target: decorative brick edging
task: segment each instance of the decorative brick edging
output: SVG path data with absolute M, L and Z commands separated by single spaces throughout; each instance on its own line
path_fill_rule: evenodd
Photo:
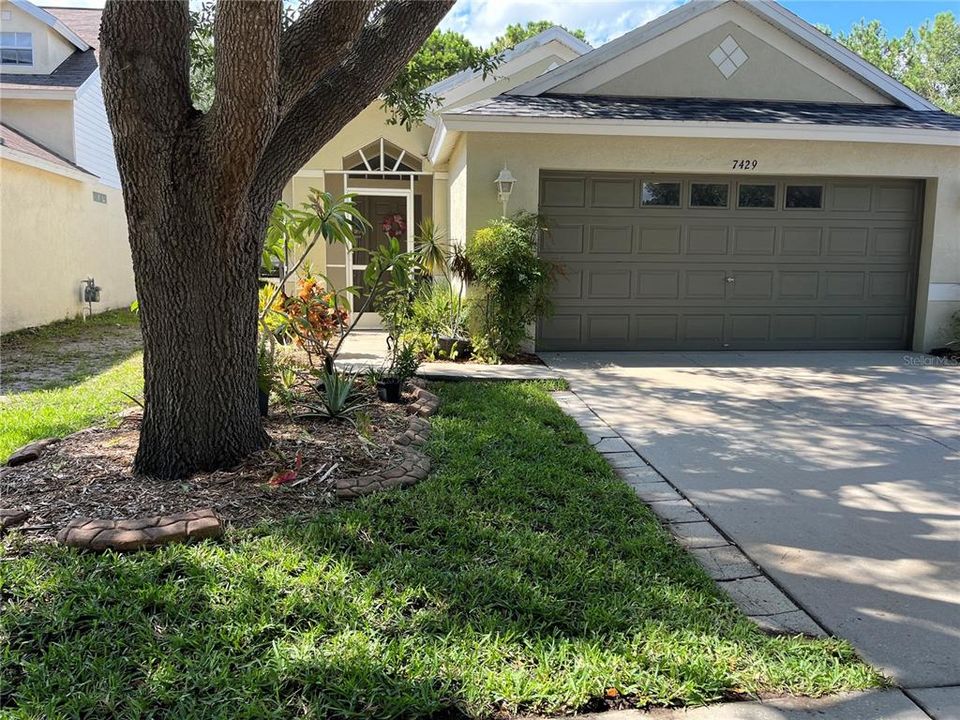
M 16 467 L 38 459 L 47 448 L 60 442 L 60 438 L 44 438 L 32 442 L 17 449 L 10 455 L 6 463 L 7 467 Z
M 401 463 L 380 473 L 351 478 L 342 478 L 337 481 L 336 493 L 337 499 L 349 499 L 390 488 L 411 485 L 426 478 L 431 468 L 430 459 L 418 449 L 427 441 L 430 431 L 430 424 L 427 418 L 435 414 L 439 406 L 439 398 L 425 388 L 425 383 L 413 379 L 411 386 L 414 399 L 407 407 L 407 411 L 410 416 L 406 430 L 393 438 L 390 442 L 405 449 Z
M 83 549 L 99 551 L 110 549 L 121 551 L 141 550 L 175 542 L 183 542 L 187 540 L 217 537 L 223 534 L 223 525 L 212 509 L 201 509 L 171 515 L 122 520 L 80 518 L 73 520 L 57 534 L 57 540 L 62 544 Z
M 23 524 L 30 516 L 30 512 L 14 508 L 0 508 L 0 532 Z
M 221 520 L 212 509 L 201 509 L 177 514 L 120 520 L 80 518 L 70 521 L 57 535 L 57 541 L 62 544 L 92 551 L 132 551 L 151 548 L 170 543 L 221 536 L 224 530 Z M 337 480 L 336 496 L 341 499 L 354 498 L 388 488 L 411 485 L 428 477 L 431 465 L 429 458 L 418 449 L 429 439 L 430 425 L 428 419 L 439 409 L 439 398 L 427 390 L 424 381 L 411 380 L 411 389 L 414 399 L 406 408 L 409 416 L 407 428 L 389 441 L 403 449 L 403 458 L 399 464 L 376 474 Z M 37 459 L 46 447 L 59 440 L 45 439 L 23 447 L 11 456 L 12 464 L 20 464 Z M 30 514 L 16 509 L 0 509 L 0 530 L 23 523 Z

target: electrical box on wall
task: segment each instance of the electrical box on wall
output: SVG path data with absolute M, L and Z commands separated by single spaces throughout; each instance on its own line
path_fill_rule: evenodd
M 82 302 L 88 303 L 101 302 L 101 287 L 95 284 L 95 280 L 91 277 L 82 282 Z

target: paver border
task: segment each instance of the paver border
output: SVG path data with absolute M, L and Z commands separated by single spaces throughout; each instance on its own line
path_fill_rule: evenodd
M 430 458 L 419 449 L 428 441 L 431 428 L 429 418 L 437 412 L 440 402 L 438 396 L 426 389 L 426 383 L 422 380 L 414 379 L 409 382 L 414 399 L 406 408 L 409 416 L 407 429 L 390 439 L 390 443 L 403 448 L 403 457 L 399 464 L 390 467 L 378 473 L 356 477 L 338 479 L 335 488 L 336 497 L 341 500 L 351 499 L 394 487 L 408 486 L 427 478 L 431 468 Z
M 577 423 L 593 449 L 600 453 L 616 473 L 653 512 L 678 543 L 687 550 L 747 617 L 764 631 L 774 634 L 805 635 L 813 637 L 826 637 L 830 633 L 780 586 L 695 503 L 603 420 L 572 389 L 552 392 L 554 399 L 563 411 Z
M 118 519 L 74 518 L 57 533 L 57 541 L 62 544 L 88 550 L 101 551 L 105 550 L 128 551 L 147 549 L 173 542 L 182 542 L 196 538 L 218 537 L 223 534 L 223 524 L 213 510 L 206 508 L 173 515 Z M 415 378 L 409 382 L 413 400 L 405 407 L 408 415 L 407 427 L 387 442 L 402 449 L 402 461 L 375 474 L 338 479 L 334 491 L 337 499 L 346 500 L 394 487 L 408 486 L 425 479 L 431 470 L 431 459 L 419 449 L 428 441 L 431 428 L 429 418 L 439 410 L 440 398 L 426 389 L 426 381 Z M 1 508 L 0 513 L 0 533 L 20 525 L 30 517 L 30 512 L 17 508 Z M 31 456 L 21 460 L 20 464 L 37 459 L 46 448 L 60 440 L 49 438 L 26 445 L 16 452 Z

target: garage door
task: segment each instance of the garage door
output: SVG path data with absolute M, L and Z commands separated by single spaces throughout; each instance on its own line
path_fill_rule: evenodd
M 542 238 L 541 255 L 562 264 L 564 271 L 554 291 L 554 314 L 538 325 L 537 346 L 541 350 L 782 349 L 898 349 L 910 346 L 920 232 L 921 182 L 900 180 L 760 177 L 692 177 L 544 172 L 540 179 L 540 210 L 553 228 Z

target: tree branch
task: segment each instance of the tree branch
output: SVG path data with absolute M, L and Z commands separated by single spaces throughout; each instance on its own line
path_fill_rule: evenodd
M 282 34 L 280 46 L 280 113 L 286 113 L 341 57 L 355 41 L 364 27 L 368 17 L 376 5 L 376 0 L 314 0 L 313 4 L 307 6 L 296 21 Z
M 363 30 L 348 52 L 317 81 L 290 109 L 277 127 L 260 161 L 251 195 L 256 199 L 276 199 L 287 181 L 325 144 L 346 124 L 381 93 L 415 53 L 453 4 L 455 0 L 392 0 Z
M 122 149 L 126 140 L 146 134 L 150 136 L 170 134 L 180 127 L 192 109 L 189 85 L 189 44 L 190 22 L 188 0 L 142 0 L 138 2 L 108 0 L 102 16 L 99 55 L 106 107 L 118 147 Z
M 222 190 L 245 194 L 257 162 L 276 126 L 279 116 L 278 103 L 281 0 L 220 0 L 214 22 L 215 60 L 215 99 L 206 119 L 211 164 L 217 167 L 219 184 Z

